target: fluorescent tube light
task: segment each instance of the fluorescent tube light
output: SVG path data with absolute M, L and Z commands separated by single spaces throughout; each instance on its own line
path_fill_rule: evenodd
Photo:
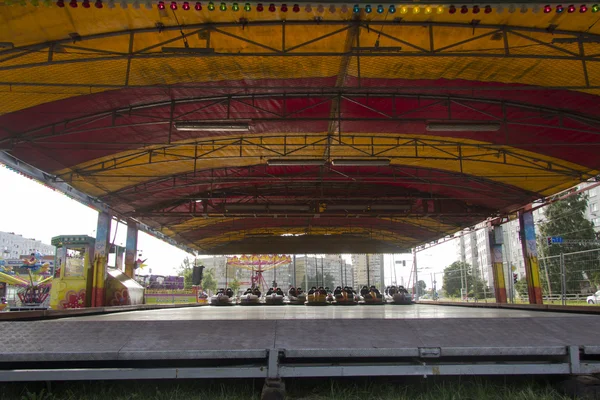
M 331 162 L 335 166 L 390 166 L 390 159 L 336 159 Z
M 373 204 L 370 208 L 375 211 L 404 211 L 412 209 L 410 204 Z
M 321 159 L 271 159 L 266 162 L 270 166 L 317 166 L 325 164 L 325 160 Z
M 367 209 L 368 207 L 367 205 L 347 204 L 329 204 L 331 205 L 327 205 L 327 211 L 363 211 Z
M 500 123 L 448 123 L 438 122 L 432 123 L 428 123 L 426 129 L 431 132 L 455 132 L 466 131 L 473 132 L 475 131 L 492 132 L 498 131 L 500 128 Z
M 269 210 L 272 211 L 307 211 L 311 210 L 309 205 L 295 204 L 272 204 L 270 205 L 269 206 Z
M 199 121 L 195 122 L 175 122 L 175 128 L 179 131 L 238 131 L 245 132 L 249 131 L 249 124 L 246 122 L 242 123 L 236 122 L 208 121 Z
M 374 46 L 376 47 L 354 47 L 353 46 L 352 51 L 357 52 L 378 53 L 389 53 L 400 52 L 402 49 L 402 47 L 396 46 L 387 46 L 383 47 L 379 46 Z
M 226 203 L 225 208 L 227 212 L 240 211 L 266 211 L 268 205 L 264 204 L 238 203 L 234 203 L 232 204 L 227 204 Z

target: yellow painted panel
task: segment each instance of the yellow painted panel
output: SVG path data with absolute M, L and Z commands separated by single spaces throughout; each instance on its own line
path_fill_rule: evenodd
M 419 149 L 419 158 L 414 158 L 414 147 L 393 147 L 388 139 L 384 139 L 380 142 L 376 138 L 375 145 L 382 157 L 391 157 L 394 165 L 410 166 L 456 172 L 485 178 L 543 194 L 549 194 L 555 192 L 557 188 L 575 184 L 578 179 L 560 174 L 561 170 L 588 173 L 587 168 L 550 157 L 527 151 L 508 147 L 491 150 L 474 147 L 461 147 L 463 162 L 455 161 L 450 158 L 458 156 L 458 147 L 444 147 L 440 150 L 434 146 L 449 142 L 486 145 L 485 143 L 470 140 L 420 135 L 395 135 L 389 137 L 402 139 L 417 138 L 427 144 Z M 75 174 L 72 184 L 76 187 L 98 195 L 117 190 L 158 177 L 189 172 L 193 170 L 194 145 L 184 144 L 170 148 L 167 154 L 160 151 L 155 152 L 152 158 L 152 164 L 148 164 L 147 157 L 124 157 L 117 168 L 99 172 L 95 175 L 82 177 L 77 175 L 78 171 L 89 173 L 101 167 L 101 162 L 138 153 L 132 151 L 106 157 L 65 170 L 57 171 L 56 174 L 68 176 L 74 170 Z M 235 139 L 221 139 L 221 144 L 230 142 L 231 146 L 213 151 L 214 145 L 199 146 L 199 154 L 203 150 L 212 151 L 209 157 L 197 159 L 197 170 L 204 170 L 222 167 L 236 167 L 263 164 L 277 152 L 284 150 L 281 138 L 265 138 L 261 141 L 251 135 L 244 136 L 248 142 L 256 141 L 261 143 L 261 147 L 248 145 L 242 148 L 242 154 Z M 370 137 L 351 137 L 343 136 L 340 145 L 332 145 L 331 158 L 350 157 L 364 157 L 365 153 L 359 150 L 369 151 Z M 295 157 L 316 158 L 322 157 L 324 147 L 320 146 L 303 146 L 302 150 L 294 154 Z M 288 134 L 288 149 L 292 148 L 294 142 L 304 143 L 304 134 Z M 325 134 L 311 136 L 311 140 L 318 141 L 324 138 Z M 553 165 L 553 171 L 544 171 L 549 162 Z M 500 150 L 507 152 L 505 164 Z M 542 175 L 534 179 L 528 179 L 526 175 Z M 98 189 L 91 189 L 90 185 L 96 185 Z
M 233 58 L 211 57 L 202 58 L 194 57 L 172 57 L 168 58 L 140 59 L 132 60 L 131 66 L 130 85 L 173 84 L 183 82 L 194 82 L 254 79 L 286 79 L 324 77 L 335 76 L 338 72 L 342 57 L 245 57 Z
M 591 62 L 590 61 L 586 62 L 587 72 L 588 72 L 589 82 L 591 86 L 600 86 L 600 60 Z M 598 89 L 593 90 L 589 90 L 586 92 L 593 94 L 599 94 Z
M 441 58 L 421 57 L 362 57 L 360 61 L 360 76 L 368 78 L 430 79 L 459 79 L 489 82 L 512 83 L 518 83 L 543 86 L 570 86 L 585 85 L 581 61 L 560 60 L 491 58 L 479 58 L 463 57 L 459 58 L 445 57 Z M 356 58 L 352 58 L 349 69 L 349 75 L 358 76 L 358 67 Z
M 221 243 L 244 239 L 246 235 L 269 234 L 275 235 L 292 234 L 329 235 L 338 235 L 343 233 L 354 234 L 372 239 L 391 242 L 397 245 L 411 245 L 417 242 L 415 239 L 397 234 L 385 229 L 375 229 L 359 227 L 311 227 L 307 233 L 307 227 L 284 227 L 255 229 L 240 231 L 232 231 L 222 235 L 205 238 L 195 242 L 195 245 L 201 248 L 209 248 Z
M 118 85 L 124 84 L 127 61 L 123 60 L 80 62 L 82 63 L 54 64 L 44 66 L 30 67 L 26 70 L 18 69 L 0 71 L 1 79 L 5 82 L 41 83 L 72 84 L 95 85 L 95 84 Z
M 174 233 L 181 233 L 198 230 L 204 228 L 218 224 L 225 223 L 232 223 L 238 219 L 227 217 L 217 218 L 212 218 L 194 217 L 182 223 L 170 226 L 169 230 Z M 422 218 L 410 217 L 396 217 L 394 218 L 379 218 L 383 221 L 394 223 L 403 223 L 442 233 L 451 231 L 456 228 L 427 217 Z

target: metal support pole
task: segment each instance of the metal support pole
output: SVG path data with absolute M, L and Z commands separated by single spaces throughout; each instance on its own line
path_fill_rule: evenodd
M 383 292 L 385 288 L 385 266 L 384 264 L 385 258 L 384 254 L 380 254 L 380 290 Z
M 354 286 L 352 285 L 348 285 L 347 276 L 347 265 L 345 261 L 344 262 L 344 281 L 347 287 L 348 286 Z
M 296 256 L 294 253 L 293 258 L 293 285 L 295 288 L 297 283 L 296 270 Z
M 413 248 L 413 261 L 415 277 L 415 285 L 414 283 L 415 291 L 415 301 L 419 301 L 419 290 L 418 279 L 417 260 L 417 254 L 416 249 Z
M 340 286 L 344 287 L 344 283 L 343 268 L 342 259 L 341 255 L 339 255 L 340 265 L 340 280 L 341 284 Z
M 534 222 L 533 218 L 533 214 L 530 210 L 523 212 L 519 212 L 520 231 L 527 282 L 529 299 L 530 304 L 543 304 L 540 276 L 539 272 L 538 257 Z
M 318 262 L 315 254 L 314 258 L 315 264 L 315 275 L 316 285 L 317 289 L 319 287 L 318 272 Z
M 369 256 L 370 255 L 366 254 L 366 260 L 367 278 L 367 286 L 370 287 L 370 271 L 369 260 Z
M 307 291 L 311 288 L 308 287 L 308 259 L 306 254 L 305 253 L 304 261 L 305 281 L 305 291 L 309 292 Z
M 464 300 L 464 296 L 466 285 L 466 271 L 464 271 L 465 266 L 466 264 L 465 243 L 465 235 L 461 235 L 460 237 L 461 259 L 461 266 L 460 270 L 461 276 L 461 300 Z
M 497 303 L 507 303 L 507 299 L 504 268 L 503 265 L 503 260 L 502 243 L 498 239 L 503 238 L 502 227 L 497 226 L 488 232 L 488 238 L 491 250 L 491 259 L 492 265 L 495 297 Z M 485 291 L 485 284 L 484 289 Z
M 564 255 L 561 251 L 560 256 L 561 280 L 561 303 L 562 305 L 566 305 L 566 271 L 565 264 Z
M 321 276 L 322 286 L 325 286 L 324 277 L 324 269 L 323 262 L 324 264 L 324 259 L 322 256 L 321 261 Z
M 125 274 L 130 278 L 134 279 L 137 250 L 138 231 L 136 222 L 130 219 L 127 223 L 126 252 L 125 253 Z
M 111 224 L 112 219 L 111 215 L 105 212 L 100 212 L 98 216 L 98 220 L 96 232 L 96 238 L 94 250 L 93 273 L 91 304 L 92 307 L 101 307 L 105 305 L 105 284 L 107 275 L 108 255 L 110 247 L 109 245 Z

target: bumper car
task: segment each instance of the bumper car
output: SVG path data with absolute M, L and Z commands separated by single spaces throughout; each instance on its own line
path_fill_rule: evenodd
M 327 293 L 325 289 L 321 287 L 317 289 L 313 287 L 309 292 L 307 298 L 307 305 L 320 306 L 326 305 L 330 303 L 327 302 Z
M 378 305 L 385 304 L 385 300 L 382 294 L 372 285 L 369 289 L 366 286 L 361 289 L 361 294 L 363 298 L 365 305 Z
M 325 287 L 325 291 L 327 294 L 326 300 L 328 303 L 332 303 L 335 300 L 333 292 L 331 291 L 329 287 Z
M 220 306 L 225 306 L 234 305 L 233 292 L 231 289 L 219 289 L 215 295 L 211 297 L 210 302 L 211 305 Z
M 288 294 L 289 304 L 294 305 L 304 305 L 307 299 L 307 296 L 305 292 L 304 293 L 301 287 L 295 288 L 293 287 L 289 289 Z
M 209 298 L 207 294 L 203 291 L 202 292 L 198 294 L 197 303 L 200 304 L 208 304 L 209 302 Z
M 392 299 L 391 301 L 393 304 L 408 305 L 412 304 L 412 297 L 410 293 L 402 286 L 396 288 L 392 286 L 390 289 L 390 295 Z
M 239 303 L 241 305 L 259 305 L 260 303 L 260 298 L 261 292 L 256 289 L 254 289 L 248 288 L 244 294 L 240 296 Z
M 265 299 L 265 304 L 270 305 L 283 305 L 284 303 L 284 296 L 283 291 L 279 288 L 271 288 L 267 293 Z
M 334 291 L 335 303 L 337 305 L 358 305 L 358 299 L 351 287 L 345 287 L 342 289 Z

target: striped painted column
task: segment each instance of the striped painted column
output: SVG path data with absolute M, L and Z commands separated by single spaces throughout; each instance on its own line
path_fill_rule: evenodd
M 497 303 L 507 303 L 507 298 L 505 276 L 503 266 L 503 251 L 502 253 L 503 240 L 502 227 L 496 225 L 489 233 L 491 261 L 493 276 L 495 297 Z
M 94 251 L 93 270 L 93 278 L 91 302 L 91 307 L 101 307 L 105 305 L 105 286 L 107 275 L 107 270 L 108 254 L 110 249 L 109 242 L 111 223 L 112 216 L 105 212 L 99 212 L 98 221 L 96 232 L 96 238 Z
M 126 251 L 125 254 L 125 275 L 131 278 L 134 278 L 135 265 L 136 261 L 137 249 L 138 231 L 136 222 L 132 220 L 128 220 L 127 223 Z
M 543 304 L 538 258 L 535 229 L 533 215 L 534 214 L 530 211 L 519 212 L 520 231 L 521 241 L 523 253 L 526 276 L 528 287 L 529 304 Z

